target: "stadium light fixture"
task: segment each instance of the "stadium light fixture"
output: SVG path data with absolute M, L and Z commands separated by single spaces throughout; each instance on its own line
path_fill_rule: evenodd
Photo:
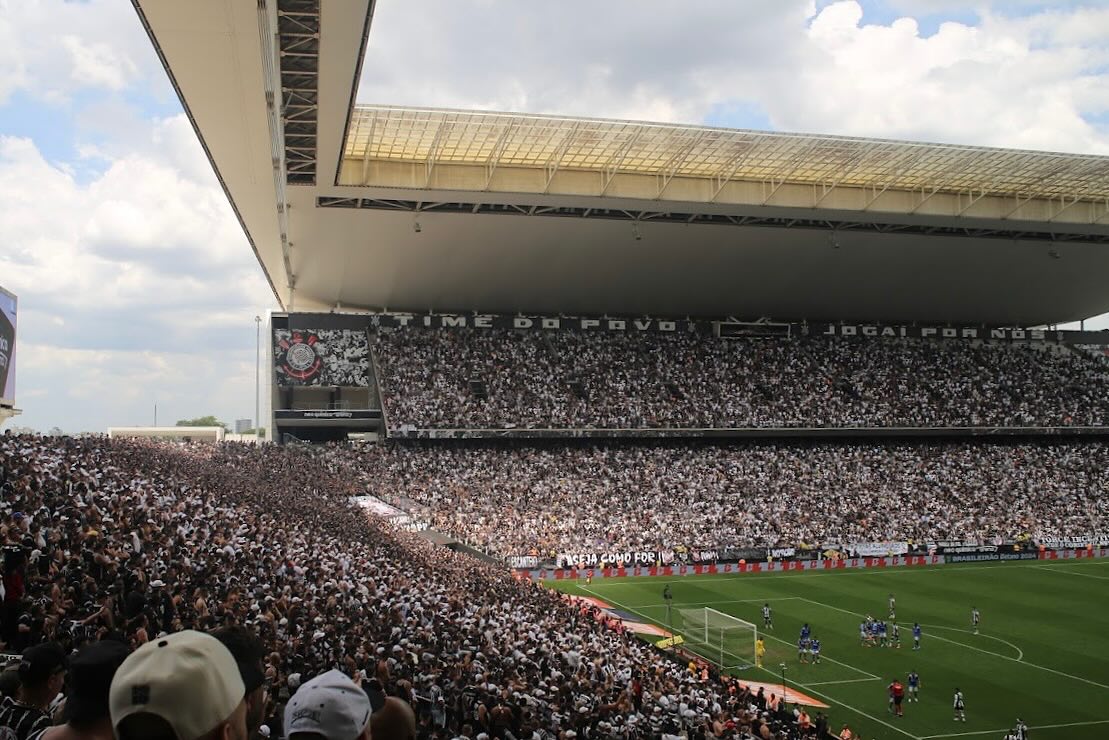
M 418 219 L 414 219 L 413 224 L 413 229 L 415 233 L 421 233 L 422 229 L 421 225 Z
M 256 315 L 254 319 L 256 326 L 256 361 L 255 384 L 255 401 L 254 428 L 256 441 L 260 440 L 261 431 L 259 414 L 260 408 L 260 327 L 262 320 L 260 315 Z
M 642 235 L 639 229 L 638 221 L 632 221 L 632 228 L 633 238 L 637 241 L 642 241 Z

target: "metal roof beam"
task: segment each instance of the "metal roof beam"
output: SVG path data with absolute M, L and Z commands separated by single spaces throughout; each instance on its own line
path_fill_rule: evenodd
M 639 129 L 636 129 L 623 143 L 604 165 L 602 172 L 603 185 L 600 194 L 602 197 L 606 194 L 610 185 L 627 155 L 639 138 Z
M 438 125 L 430 147 L 429 147 L 425 162 L 426 171 L 425 176 L 424 189 L 428 188 L 432 178 L 442 134 L 444 130 L 448 125 L 446 121 L 442 120 Z
M 724 188 L 731 180 L 735 175 L 738 170 L 751 156 L 757 147 L 757 141 L 746 141 L 747 146 L 746 149 L 734 155 L 725 168 L 730 168 L 726 177 L 720 180 L 718 175 L 714 176 L 718 181 L 709 203 L 715 202 Z
M 548 192 L 554 177 L 560 168 L 561 162 L 566 153 L 569 149 L 578 131 L 579 126 L 576 123 L 564 136 L 557 149 L 545 165 L 546 175 L 546 181 L 543 191 L 544 195 Z
M 814 201 L 812 208 L 818 207 L 836 188 L 842 181 L 851 175 L 866 158 L 870 151 L 862 150 L 855 155 L 850 162 L 846 170 L 839 173 L 836 179 L 832 182 L 830 186 L 824 188 L 822 195 Z
M 1025 205 L 1033 200 L 1032 196 L 1025 197 L 1023 201 L 1018 195 L 1015 200 L 1015 206 L 1010 210 L 1001 216 L 1002 219 L 1007 219 L 1015 214 Z
M 792 180 L 792 176 L 796 171 L 798 163 L 804 159 L 817 145 L 815 142 L 811 142 L 806 146 L 800 147 L 791 155 L 787 157 L 783 165 L 770 175 L 769 181 L 772 185 L 776 179 L 781 175 L 781 179 L 778 183 L 766 197 L 761 204 L 765 206 L 785 183 Z
M 486 164 L 486 176 L 484 185 L 482 188 L 483 192 L 488 190 L 497 167 L 509 137 L 514 127 L 513 122 L 510 122 L 504 126 L 491 152 Z
M 661 175 L 662 181 L 656 193 L 655 200 L 659 200 L 672 180 L 676 173 L 688 159 L 690 155 L 696 148 L 699 143 L 704 139 L 705 131 L 701 131 L 697 136 L 690 141 L 681 149 L 674 154 L 663 168 Z

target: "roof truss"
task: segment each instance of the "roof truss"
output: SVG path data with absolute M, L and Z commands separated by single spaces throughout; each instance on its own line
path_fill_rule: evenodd
M 711 180 L 717 196 L 727 183 L 738 180 L 764 182 L 767 203 L 784 184 L 814 185 L 818 204 L 839 187 L 863 188 L 872 193 L 871 203 L 889 190 L 921 193 L 917 209 L 938 193 L 964 194 L 972 203 L 985 196 L 1012 198 L 1015 206 L 1031 199 L 1100 202 L 1109 198 L 1109 157 L 810 135 L 564 117 L 358 105 L 353 111 L 344 157 L 353 159 L 425 163 L 429 176 L 438 164 L 472 164 L 487 168 L 486 185 L 496 170 L 506 167 L 534 167 L 544 170 L 548 189 L 555 174 L 564 170 L 595 172 L 601 175 L 602 195 L 617 174 L 645 174 L 657 177 L 659 199 L 676 176 Z

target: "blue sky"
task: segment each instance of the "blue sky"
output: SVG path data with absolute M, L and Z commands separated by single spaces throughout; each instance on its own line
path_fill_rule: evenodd
M 379 0 L 358 99 L 369 102 L 574 114 L 764 129 L 862 135 L 1109 154 L 1109 4 L 1070 2 L 919 0 L 724 0 L 525 3 L 514 0 Z M 253 415 L 255 315 L 275 307 L 263 277 L 128 0 L 0 0 L 0 257 L 0 284 L 20 295 L 19 405 L 25 412 L 13 424 L 45 430 L 102 431 L 109 425 L 147 423 L 157 402 L 161 421 L 213 413 L 227 420 Z

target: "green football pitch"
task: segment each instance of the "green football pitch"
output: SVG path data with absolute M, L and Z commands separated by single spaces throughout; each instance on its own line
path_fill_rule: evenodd
M 572 581 L 549 582 L 560 590 L 598 598 L 635 619 L 667 627 L 667 609 L 661 594 L 665 583 L 671 583 L 674 610 L 709 606 L 757 625 L 768 649 L 763 666 L 736 672 L 752 682 L 780 684 L 783 662 L 789 687 L 826 704 L 835 730 L 847 722 L 865 740 L 976 738 L 1001 740 L 1019 716 L 1031 727 L 1034 739 L 1080 740 L 1109 738 L 1109 559 L 999 563 L 817 572 L 692 576 L 671 579 L 653 578 L 595 579 L 591 585 Z M 885 620 L 889 594 L 895 595 L 897 623 L 901 626 L 902 648 L 861 646 L 858 625 L 866 614 Z M 903 718 L 889 714 L 886 686 L 897 676 L 903 683 L 912 669 L 921 676 L 920 702 L 905 704 Z M 796 646 L 801 626 L 806 621 L 822 643 L 823 661 L 817 665 L 799 663 Z M 952 700 L 956 687 L 965 695 L 966 722 L 953 721 Z M 762 630 L 762 604 L 772 606 L 774 630 Z M 920 651 L 913 650 L 911 626 L 918 621 L 924 630 Z M 974 634 L 970 622 L 972 605 L 982 613 L 979 634 Z

